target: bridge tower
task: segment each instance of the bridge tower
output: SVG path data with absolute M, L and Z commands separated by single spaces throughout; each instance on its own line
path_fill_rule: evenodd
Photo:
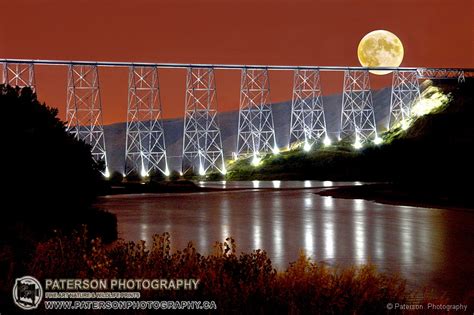
M 272 152 L 276 154 L 279 150 L 276 144 L 274 125 L 271 107 L 269 103 L 269 97 L 270 91 L 268 73 L 268 69 L 251 69 L 245 68 L 242 70 L 241 83 L 239 116 L 237 146 L 237 155 L 248 154 L 252 155 L 256 164 L 260 153 Z
M 102 113 L 102 107 L 100 95 L 99 78 L 98 69 L 96 65 L 69 65 L 68 70 L 67 99 L 66 119 L 67 121 L 67 130 L 80 139 L 91 145 L 91 150 L 93 158 L 97 161 L 103 161 L 105 168 L 103 175 L 107 177 L 110 176 L 107 161 L 103 124 Z
M 348 69 L 344 71 L 344 81 L 342 101 L 341 126 L 340 138 L 353 139 L 355 147 L 360 147 L 362 142 L 366 142 L 373 138 L 374 142 L 378 140 L 376 127 L 374 110 L 371 91 L 370 87 L 369 74 L 368 70 L 354 70 Z
M 188 68 L 186 82 L 185 109 L 183 141 L 183 150 L 182 173 L 185 173 L 191 170 L 197 171 L 198 175 L 204 175 L 211 170 L 218 171 L 225 175 L 226 169 L 223 154 L 221 135 L 218 124 L 217 113 L 217 101 L 215 79 L 213 68 Z
M 329 140 L 327 133 L 320 80 L 320 74 L 319 70 L 301 70 L 299 69 L 294 71 L 294 78 L 292 104 L 291 112 L 290 135 L 290 144 L 294 142 L 300 142 L 304 143 L 304 149 L 309 150 L 314 143 L 320 141 L 324 135 L 326 144 Z
M 143 177 L 147 176 L 152 172 L 158 171 L 163 173 L 167 177 L 169 174 L 166 152 L 163 123 L 162 122 L 162 108 L 160 96 L 158 72 L 157 67 L 141 67 L 131 66 L 129 69 L 129 81 L 126 138 L 125 163 L 124 176 L 128 175 L 132 172 L 135 172 Z
M 406 128 L 404 122 L 410 115 L 411 108 L 413 104 L 420 96 L 420 90 L 417 72 L 416 70 L 412 71 L 405 71 L 395 70 L 393 73 L 392 84 L 391 99 L 390 112 L 389 127 L 391 127 L 400 121 L 402 124 L 402 128 Z
M 21 88 L 28 86 L 35 92 L 35 78 L 34 63 L 11 63 L 3 62 L 3 77 L 2 84 L 8 84 L 13 87 L 17 86 Z

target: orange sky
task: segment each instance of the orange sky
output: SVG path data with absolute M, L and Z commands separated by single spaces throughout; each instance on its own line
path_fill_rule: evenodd
M 474 67 L 474 36 L 473 31 L 474 9 L 473 0 L 383 0 L 131 0 L 127 1 L 119 0 L 0 0 L 0 31 L 0 58 L 167 62 L 306 65 L 359 65 L 356 53 L 358 42 L 367 33 L 376 29 L 386 29 L 396 34 L 403 42 L 406 51 L 402 66 Z M 127 94 L 127 69 L 100 69 L 104 120 L 105 124 L 126 120 Z M 66 92 L 66 67 L 48 68 L 37 66 L 36 78 L 39 97 L 50 105 L 58 108 L 64 118 Z M 183 116 L 185 77 L 185 70 L 159 70 L 164 117 Z M 238 109 L 240 76 L 238 71 L 216 71 L 219 111 Z M 271 101 L 287 100 L 291 98 L 292 72 L 270 72 Z M 322 88 L 326 94 L 339 93 L 342 86 L 342 74 L 322 74 Z M 372 78 L 372 87 L 379 87 L 390 82 L 390 76 Z

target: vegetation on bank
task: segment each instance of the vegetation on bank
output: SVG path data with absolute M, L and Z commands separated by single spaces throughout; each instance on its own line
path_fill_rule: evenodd
M 31 262 L 29 272 L 40 279 L 51 278 L 94 278 L 121 279 L 125 278 L 168 279 L 200 279 L 199 290 L 159 291 L 141 291 L 142 299 L 159 300 L 215 300 L 219 313 L 238 313 L 261 314 L 267 313 L 318 314 L 385 314 L 387 303 L 404 303 L 415 297 L 418 293 L 408 291 L 404 280 L 395 275 L 379 273 L 373 265 L 343 268 L 335 268 L 322 264 L 313 262 L 303 254 L 284 271 L 277 273 L 265 251 L 259 250 L 238 255 L 235 241 L 229 237 L 224 243 L 216 242 L 213 251 L 209 256 L 198 253 L 191 241 L 185 249 L 171 252 L 170 234 L 155 235 L 150 247 L 144 241 L 134 242 L 118 241 L 106 247 L 99 239 L 89 239 L 85 231 L 68 236 L 60 235 L 39 244 Z M 442 303 L 446 300 L 425 294 L 421 302 Z M 73 251 L 63 249 L 74 248 Z
M 251 165 L 251 160 L 240 160 L 229 166 L 226 178 L 233 180 L 264 179 L 323 180 L 368 181 L 393 182 L 416 190 L 425 189 L 433 193 L 468 202 L 469 195 L 467 182 L 473 179 L 474 171 L 470 149 L 474 144 L 474 125 L 472 119 L 474 112 L 474 80 L 469 78 L 463 83 L 444 81 L 432 82 L 431 86 L 425 90 L 420 101 L 415 106 L 413 110 L 414 116 L 410 119 L 408 128 L 404 128 L 400 125 L 381 135 L 384 141 L 381 145 L 370 144 L 357 151 L 349 142 L 340 142 L 328 147 L 321 145 L 315 147 L 309 152 L 304 152 L 301 148 L 275 155 L 266 155 L 257 167 Z

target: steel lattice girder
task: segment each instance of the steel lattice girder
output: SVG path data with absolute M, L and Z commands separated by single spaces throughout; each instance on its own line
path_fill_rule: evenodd
M 68 70 L 67 101 L 66 118 L 67 122 L 67 130 L 90 145 L 93 158 L 97 161 L 103 161 L 105 164 L 104 176 L 109 176 L 106 152 L 103 124 L 99 82 L 98 66 L 91 65 L 87 66 L 83 65 L 79 66 L 71 65 Z
M 366 141 L 372 137 L 376 137 L 377 135 L 374 111 L 371 91 L 370 87 L 369 74 L 368 70 L 346 70 L 344 73 L 344 79 L 342 103 L 341 124 L 341 130 L 340 137 L 343 138 L 354 137 L 355 140 Z
M 294 77 L 292 104 L 291 112 L 290 133 L 290 143 L 303 141 L 310 144 L 320 140 L 323 135 L 327 136 L 325 116 L 324 112 L 319 70 L 295 70 Z
M 420 88 L 418 80 L 418 75 L 416 71 L 394 71 L 393 73 L 391 97 L 390 114 L 389 126 L 391 127 L 397 123 L 406 119 L 410 116 L 412 104 L 420 98 Z
M 185 173 L 190 170 L 198 171 L 201 176 L 210 171 L 218 171 L 222 173 L 226 172 L 224 161 L 221 136 L 218 124 L 217 115 L 217 101 L 214 71 L 212 68 L 188 68 L 186 82 L 185 109 L 183 141 L 183 151 L 182 172 Z
M 2 83 L 7 84 L 13 87 L 17 86 L 21 88 L 26 87 L 30 87 L 34 92 L 36 87 L 35 81 L 35 77 L 34 64 L 32 63 L 15 63 L 13 64 L 5 62 L 3 65 L 3 78 Z
M 418 77 L 422 79 L 456 79 L 460 82 L 465 82 L 465 71 L 461 69 L 439 68 L 418 68 L 417 71 Z M 468 76 L 472 76 L 472 71 L 468 71 Z
M 125 164 L 124 175 L 128 175 L 133 171 L 143 176 L 148 176 L 150 172 L 159 171 L 166 175 L 169 175 L 166 153 L 164 130 L 162 120 L 162 110 L 159 86 L 158 72 L 156 67 L 137 67 L 133 66 L 129 68 L 129 82 L 126 139 Z
M 265 69 L 248 69 L 244 68 L 242 71 L 238 130 L 237 149 L 237 154 L 251 154 L 255 156 L 260 153 L 273 151 L 277 149 L 275 135 L 272 111 L 269 101 L 270 90 L 269 86 L 268 71 Z

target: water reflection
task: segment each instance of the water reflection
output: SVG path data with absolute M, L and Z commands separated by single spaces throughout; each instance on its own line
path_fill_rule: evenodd
M 173 194 L 163 195 L 112 196 L 102 199 L 100 206 L 117 214 L 119 236 L 127 240 L 145 239 L 149 243 L 153 234 L 167 231 L 171 234 L 173 250 L 184 248 L 189 240 L 194 240 L 199 251 L 205 254 L 212 252 L 212 244 L 216 241 L 222 241 L 229 236 L 233 236 L 237 242 L 238 252 L 249 252 L 257 248 L 266 250 L 276 267 L 282 269 L 297 258 L 298 251 L 302 249 L 316 261 L 327 261 L 333 264 L 344 265 L 374 261 L 381 270 L 393 270 L 418 283 L 425 283 L 436 278 L 432 285 L 460 280 L 474 282 L 474 277 L 469 267 L 474 264 L 474 254 L 467 249 L 472 248 L 474 236 L 471 228 L 474 214 L 467 212 L 383 205 L 363 200 L 339 199 L 315 195 L 311 189 L 289 190 L 282 189 L 295 183 L 282 182 L 269 184 L 281 187 L 277 190 L 237 190 L 218 193 Z M 322 187 L 321 183 L 299 182 L 300 187 Z M 261 187 L 262 181 L 246 182 L 245 188 Z M 235 187 L 235 182 L 226 182 L 228 186 Z M 445 270 L 454 270 L 446 274 Z
M 253 220 L 252 224 L 253 228 L 253 241 L 254 245 L 252 249 L 262 249 L 262 228 L 261 211 L 262 213 L 261 203 L 259 198 L 254 198 L 256 199 L 252 199 L 253 203 L 252 208 L 253 216 Z
M 145 241 L 147 243 L 151 242 L 150 241 L 149 236 L 148 225 L 149 224 L 144 223 L 140 224 L 140 239 Z
M 229 203 L 230 202 L 226 199 L 222 199 L 221 205 L 220 207 L 221 211 L 220 215 L 221 219 L 221 236 L 220 241 L 223 242 L 229 237 L 232 236 L 230 230 L 231 206 L 230 208 Z
M 273 214 L 274 218 L 272 228 L 273 235 L 272 235 L 274 251 L 274 263 L 280 265 L 284 264 L 284 258 L 283 260 L 284 255 L 283 222 L 284 218 L 283 217 L 283 210 L 281 196 L 276 196 L 273 200 L 272 204 Z
M 328 196 L 326 197 L 322 197 L 323 199 L 323 203 L 324 209 L 329 210 L 333 210 L 334 202 L 332 197 Z
M 335 255 L 335 240 L 334 217 L 335 215 L 331 205 L 328 207 L 325 206 L 328 205 L 328 199 L 332 201 L 332 197 L 325 197 L 324 199 L 325 211 L 323 211 L 323 215 L 324 233 L 324 240 L 325 260 L 330 260 L 334 259 Z
M 360 199 L 353 199 L 353 219 L 354 229 L 353 227 L 354 234 L 353 241 L 354 239 L 355 258 L 356 262 L 360 264 L 361 263 L 365 263 L 367 258 L 366 256 L 365 221 L 368 219 L 365 215 L 365 201 Z
M 374 227 L 375 229 L 375 257 L 377 261 L 380 261 L 384 259 L 384 246 L 385 242 L 384 235 L 384 220 L 383 216 L 378 213 L 374 215 L 375 217 Z M 375 208 L 380 208 L 384 210 L 383 205 L 379 205 L 379 206 Z
M 313 233 L 314 233 L 313 229 L 313 225 L 309 217 L 304 226 L 304 249 L 306 254 L 310 257 L 314 257 L 314 238 Z
M 350 185 L 363 184 L 360 182 L 344 182 L 322 181 L 312 181 L 308 180 L 302 181 L 256 181 L 197 181 L 196 184 L 202 187 L 219 188 L 275 188 L 274 182 L 280 187 L 277 188 L 307 188 L 328 187 L 343 186 Z
M 402 226 L 400 226 L 400 231 L 399 233 L 401 238 L 402 254 L 404 264 L 408 264 L 412 263 L 413 256 L 413 252 L 412 243 L 413 242 L 412 235 L 413 232 L 412 227 L 412 216 L 411 218 L 412 211 L 408 208 L 402 208 L 400 213 L 402 220 L 406 223 Z

